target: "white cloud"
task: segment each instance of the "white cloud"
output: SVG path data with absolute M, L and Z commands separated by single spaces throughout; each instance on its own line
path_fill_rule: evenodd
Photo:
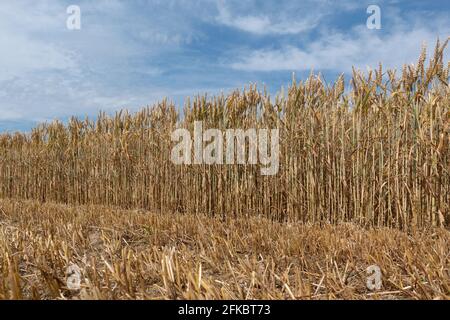
M 288 19 L 280 14 L 280 17 L 273 13 L 272 13 L 270 17 L 266 14 L 254 15 L 233 15 L 223 1 L 219 1 L 217 6 L 219 13 L 215 20 L 223 25 L 245 31 L 246 32 L 262 35 L 273 34 L 283 35 L 284 34 L 297 34 L 311 29 L 315 27 L 322 16 L 319 12 L 314 12 L 312 15 L 304 14 L 300 17 L 292 17 Z M 281 20 L 279 21 L 271 21 L 273 20 Z
M 239 0 L 213 0 L 216 2 L 217 12 L 215 19 L 215 23 L 253 34 L 260 35 L 297 35 L 308 32 L 322 24 L 328 24 L 327 18 L 343 13 L 359 9 L 363 16 L 366 12 L 366 9 L 371 0 L 342 0 L 338 1 L 330 0 L 287 0 L 265 1 L 249 0 L 245 1 Z
M 64 9 L 57 5 L 53 5 L 46 1 L 42 1 L 33 5 L 29 2 L 19 0 L 16 2 L 2 2 L 0 5 L 0 40 L 1 47 L 0 54 L 0 81 L 21 76 L 28 73 L 45 70 L 68 70 L 76 67 L 76 62 L 72 51 L 61 48 L 58 44 L 35 39 L 33 35 L 49 28 L 55 28 L 58 24 L 58 17 L 64 19 Z
M 151 10 L 146 13 L 139 12 L 138 7 L 121 0 L 78 1 L 82 15 L 82 29 L 78 31 L 69 31 L 66 27 L 68 1 L 40 0 L 0 1 L 0 121 L 34 121 L 50 119 L 57 117 L 62 118 L 72 115 L 95 115 L 99 109 L 110 110 L 124 107 L 138 108 L 176 92 L 159 88 L 158 85 L 134 83 L 134 77 L 141 79 L 159 76 L 163 71 L 159 65 L 152 65 L 150 58 L 156 56 L 165 48 L 172 48 L 192 41 L 191 32 L 187 22 L 168 19 Z M 165 8 L 166 3 L 149 3 L 149 8 L 153 8 L 157 5 Z
M 41 42 L 33 40 L 25 36 L 5 37 L 5 34 L 0 33 L 0 43 L 7 48 L 13 48 L 13 50 L 0 50 L 0 68 L 2 72 L 0 75 L 0 80 L 10 79 L 16 77 L 32 72 L 47 70 L 57 70 L 64 71 L 76 69 L 77 64 L 73 52 L 67 51 L 54 44 Z
M 240 59 L 231 63 L 233 69 L 249 71 L 272 71 L 283 70 L 290 71 L 331 70 L 341 72 L 350 72 L 353 66 L 361 69 L 376 68 L 380 61 L 387 67 L 400 67 L 406 63 L 415 63 L 420 53 L 422 42 L 426 43 L 430 51 L 433 49 L 438 36 L 442 39 L 446 39 L 446 32 L 449 28 L 443 29 L 437 33 L 424 28 L 398 31 L 383 37 L 374 31 L 361 28 L 347 34 L 337 33 L 326 35 L 302 48 L 291 46 L 285 46 L 280 49 L 271 49 L 241 52 Z
M 17 120 L 22 118 L 22 116 L 21 114 L 16 112 L 13 110 L 2 110 L 2 112 L 0 112 L 0 121 L 6 121 Z

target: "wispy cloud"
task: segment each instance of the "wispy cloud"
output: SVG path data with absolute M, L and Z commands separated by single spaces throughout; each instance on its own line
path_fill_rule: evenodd
M 21 118 L 24 122 L 66 117 L 72 115 L 94 115 L 100 110 L 112 110 L 120 108 L 138 108 L 155 102 L 165 96 L 177 94 L 177 88 L 165 87 L 158 83 L 147 83 L 151 79 L 157 79 L 164 71 L 165 66 L 152 63 L 152 58 L 159 57 L 163 52 L 173 50 L 192 41 L 193 35 L 188 21 L 172 18 L 164 23 L 156 11 L 141 12 L 140 7 L 121 0 L 78 1 L 82 11 L 82 31 L 70 31 L 66 29 L 67 9 L 70 1 L 31 0 L 1 1 L 0 9 L 0 89 L 0 120 L 18 122 Z M 171 3 L 151 2 L 147 4 L 140 2 L 141 6 L 152 6 L 168 13 L 165 18 L 169 17 Z M 145 84 L 138 81 L 142 79 L 147 79 Z
M 233 15 L 227 7 L 224 2 L 220 1 L 218 3 L 218 9 L 219 13 L 216 18 L 217 22 L 229 27 L 235 28 L 247 32 L 261 35 L 270 34 L 277 34 L 281 35 L 286 34 L 295 34 L 307 31 L 315 27 L 319 21 L 321 17 L 320 15 L 312 16 L 306 16 L 306 18 L 292 20 L 276 21 L 272 21 L 272 18 L 267 15 L 262 14 L 260 15 Z
M 57 27 L 58 17 L 64 19 L 64 9 L 58 5 L 53 5 L 46 1 L 44 1 L 32 7 L 26 2 L 20 0 L 16 2 L 2 2 L 0 5 L 0 42 L 1 46 L 0 55 L 0 81 L 22 76 L 31 72 L 38 72 L 44 70 L 68 70 L 76 68 L 76 62 L 72 52 L 62 47 L 57 43 L 34 38 L 35 33 L 42 33 L 46 30 Z
M 238 58 L 229 64 L 233 69 L 247 71 L 278 71 L 282 70 L 289 71 L 325 71 L 346 72 L 351 71 L 353 66 L 362 69 L 375 68 L 381 61 L 385 67 L 398 68 L 404 64 L 416 62 L 421 50 L 421 46 L 426 45 L 431 51 L 438 38 L 445 40 L 449 35 L 450 23 L 441 19 L 437 19 L 433 25 L 413 27 L 413 23 L 402 23 L 393 27 L 386 34 L 376 30 L 370 30 L 362 26 L 356 27 L 346 33 L 331 31 L 323 33 L 315 40 L 301 46 L 285 45 L 280 48 L 274 48 L 241 51 Z
M 339 15 L 344 12 L 348 12 L 358 9 L 365 9 L 370 0 L 357 1 L 349 0 L 334 1 L 326 0 L 312 0 L 296 1 L 290 0 L 264 1 L 259 1 L 251 0 L 247 1 L 235 0 L 216 0 L 217 8 L 217 13 L 215 20 L 218 24 L 241 31 L 256 35 L 281 35 L 294 36 L 311 31 L 323 24 L 327 24 L 332 17 Z

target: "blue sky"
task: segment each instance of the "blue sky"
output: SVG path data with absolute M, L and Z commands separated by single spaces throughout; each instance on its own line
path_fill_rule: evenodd
M 344 1 L 321 0 L 317 1 L 283 0 L 258 1 L 196 0 L 71 0 L 6 0 L 0 2 L 0 131 L 29 130 L 35 123 L 55 119 L 66 119 L 71 116 L 95 116 L 100 109 L 109 112 L 124 108 L 135 110 L 167 97 L 181 106 L 186 97 L 201 93 L 216 94 L 257 83 L 261 88 L 264 84 L 274 94 L 283 86 L 288 85 L 295 71 L 297 79 L 305 78 L 311 70 L 322 72 L 326 80 L 331 82 L 341 73 L 349 73 L 353 64 L 360 69 L 375 68 L 379 61 L 390 67 L 400 68 L 404 63 L 415 63 L 424 42 L 431 50 L 438 36 L 443 40 L 450 35 L 450 1 Z M 72 4 L 81 7 L 81 30 L 74 31 L 66 29 L 67 7 Z M 366 27 L 367 7 L 373 3 L 381 8 L 381 30 L 370 30 Z

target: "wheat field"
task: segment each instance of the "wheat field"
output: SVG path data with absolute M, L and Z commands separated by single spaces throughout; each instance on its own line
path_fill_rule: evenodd
M 312 75 L 304 81 L 293 80 L 291 85 L 274 97 L 252 85 L 247 89 L 213 97 L 200 96 L 187 100 L 182 112 L 168 99 L 133 114 L 124 110 L 113 116 L 102 113 L 95 119 L 72 119 L 66 124 L 57 121 L 39 125 L 29 133 L 4 133 L 0 138 L 0 299 L 55 299 L 79 298 L 118 299 L 353 299 L 386 298 L 446 299 L 450 297 L 450 252 L 449 248 L 450 204 L 450 89 L 449 82 L 450 64 L 443 59 L 448 40 L 441 45 L 438 41 L 433 56 L 427 57 L 425 47 L 416 64 L 404 66 L 401 72 L 383 69 L 382 65 L 365 73 L 355 70 L 349 82 L 342 76 L 329 85 L 320 75 Z M 260 165 L 176 165 L 171 162 L 171 132 L 178 128 L 192 129 L 195 121 L 202 121 L 209 128 L 276 128 L 280 130 L 280 170 L 276 176 L 261 176 Z M 373 263 L 382 269 L 384 282 L 382 290 L 370 293 L 365 286 L 365 268 Z M 75 263 L 83 273 L 82 289 L 74 291 L 67 288 L 65 268 Z

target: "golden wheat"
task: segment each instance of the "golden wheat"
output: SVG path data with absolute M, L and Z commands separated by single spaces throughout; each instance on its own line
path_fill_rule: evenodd
M 350 91 L 345 92 L 344 78 L 340 77 L 334 85 L 327 85 L 320 77 L 312 76 L 304 82 L 293 81 L 286 95 L 279 95 L 274 99 L 252 86 L 247 90 L 209 99 L 200 96 L 186 103 L 182 119 L 174 105 L 165 100 L 154 107 L 145 109 L 133 115 L 123 110 L 111 118 L 102 113 L 95 121 L 71 119 L 67 125 L 57 122 L 40 125 L 29 134 L 5 134 L 0 136 L 0 197 L 30 199 L 75 204 L 97 204 L 127 208 L 141 208 L 156 212 L 198 213 L 224 217 L 263 216 L 279 221 L 328 222 L 334 223 L 349 221 L 366 226 L 390 226 L 405 229 L 415 226 L 447 226 L 450 222 L 450 183 L 449 164 L 450 98 L 448 81 L 449 67 L 444 68 L 443 57 L 444 46 L 438 43 L 433 57 L 426 68 L 426 54 L 424 50 L 416 66 L 404 66 L 402 78 L 397 78 L 393 70 L 383 71 L 382 67 L 365 75 L 354 70 Z M 279 128 L 281 137 L 280 173 L 275 176 L 260 176 L 258 165 L 221 166 L 215 165 L 176 166 L 170 162 L 171 139 L 169 134 L 177 127 L 192 128 L 195 120 L 203 120 L 206 126 L 222 129 L 233 128 Z

